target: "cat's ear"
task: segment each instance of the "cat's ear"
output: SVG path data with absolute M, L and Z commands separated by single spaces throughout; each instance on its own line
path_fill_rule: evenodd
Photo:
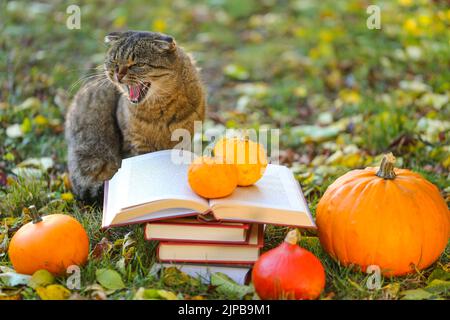
M 156 49 L 160 52 L 172 52 L 176 50 L 176 43 L 173 37 L 167 36 L 163 36 L 156 40 L 154 40 L 154 41 Z
M 114 42 L 121 38 L 123 36 L 123 32 L 112 32 L 105 36 L 104 40 L 105 44 L 110 45 Z

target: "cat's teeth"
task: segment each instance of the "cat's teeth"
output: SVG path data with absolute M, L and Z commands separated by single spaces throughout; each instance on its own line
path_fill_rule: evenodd
M 135 85 L 133 86 L 129 86 L 129 94 L 130 100 L 137 101 L 139 99 L 140 95 L 140 87 L 139 85 Z

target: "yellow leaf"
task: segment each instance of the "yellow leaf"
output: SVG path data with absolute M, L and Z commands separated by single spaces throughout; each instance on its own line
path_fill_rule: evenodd
M 327 30 L 323 30 L 319 32 L 319 37 L 321 41 L 328 43 L 333 41 L 334 37 L 334 35 L 332 31 Z
M 299 27 L 295 27 L 293 30 L 293 33 L 295 37 L 300 38 L 304 38 L 307 34 L 307 30 L 303 28 Z
M 162 290 L 158 290 L 158 293 L 160 297 L 165 299 L 168 300 L 178 300 L 177 295 L 174 293 L 170 291 Z
M 430 26 L 432 22 L 432 18 L 428 15 L 423 14 L 419 16 L 418 20 L 420 25 L 426 27 Z
M 413 0 L 400 0 L 398 1 L 400 5 L 405 6 L 411 6 L 413 4 Z
M 361 97 L 359 93 L 355 90 L 344 89 L 339 92 L 339 97 L 346 103 L 352 104 L 356 104 L 360 102 L 361 101 Z
M 152 29 L 158 32 L 164 32 L 166 30 L 167 26 L 166 22 L 164 20 L 160 19 L 157 19 L 153 22 Z
M 57 284 L 53 284 L 45 287 L 40 287 L 36 288 L 36 291 L 39 296 L 42 300 L 64 300 L 68 298 L 71 294 L 71 293 L 68 289 L 61 285 Z
M 43 269 L 36 271 L 32 276 L 28 284 L 28 286 L 29 286 L 36 289 L 36 288 L 46 286 L 54 283 L 55 279 L 53 275 L 48 271 L 44 269 Z
M 35 124 L 42 126 L 44 126 L 48 124 L 48 119 L 45 117 L 41 115 L 37 115 L 33 120 Z
M 443 160 L 442 164 L 445 168 L 449 168 L 450 166 L 450 156 L 447 157 L 447 158 Z
M 344 166 L 351 168 L 358 166 L 360 162 L 361 158 L 361 156 L 357 153 L 353 153 L 355 154 L 351 154 L 345 155 L 341 161 L 341 164 Z
M 410 18 L 406 20 L 403 25 L 403 29 L 408 33 L 415 36 L 420 35 L 421 31 L 416 20 L 412 18 Z
M 62 176 L 63 181 L 64 185 L 64 186 L 67 190 L 71 189 L 71 184 L 68 173 L 64 173 Z
M 73 194 L 70 192 L 66 192 L 68 193 L 62 193 L 61 195 L 61 199 L 67 201 L 72 201 L 74 198 Z
M 22 123 L 20 127 L 22 133 L 25 133 L 23 134 L 30 132 L 32 129 L 32 124 L 30 119 L 29 118 L 25 118 Z
M 17 294 L 8 295 L 4 294 L 0 294 L 0 300 L 20 300 L 22 299 L 22 295 L 21 297 L 20 293 L 15 293 Z
M 303 86 L 299 86 L 295 88 L 293 92 L 295 96 L 299 97 L 303 97 L 302 98 L 307 96 L 307 89 Z
M 125 26 L 127 22 L 126 17 L 124 16 L 120 16 L 118 17 L 114 20 L 113 24 L 115 28 L 121 28 Z

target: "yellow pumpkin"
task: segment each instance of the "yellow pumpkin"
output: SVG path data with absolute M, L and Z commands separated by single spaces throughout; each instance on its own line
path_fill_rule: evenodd
M 249 186 L 257 182 L 263 175 L 267 165 L 267 158 L 265 149 L 261 144 L 247 139 L 243 139 L 236 137 L 231 138 L 222 138 L 214 145 L 214 155 L 216 156 L 223 157 L 227 163 L 231 163 L 236 165 L 238 170 L 238 186 Z
M 362 170 L 353 170 L 342 176 L 329 186 L 317 206 L 316 217 L 320 241 L 324 249 L 334 258 L 344 265 L 359 265 L 364 272 L 369 265 L 377 265 L 386 276 L 402 275 L 426 268 L 437 260 L 447 245 L 450 229 L 450 216 L 448 208 L 437 187 L 418 174 L 406 169 L 394 169 L 395 157 L 391 154 L 385 155 L 379 168 L 370 167 Z

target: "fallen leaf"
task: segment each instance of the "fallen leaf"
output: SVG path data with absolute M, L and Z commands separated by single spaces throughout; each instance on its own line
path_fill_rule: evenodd
M 3 284 L 7 286 L 12 287 L 20 285 L 26 285 L 28 284 L 31 277 L 30 275 L 26 275 L 13 272 L 8 272 L 4 273 L 0 273 L 0 280 Z
M 95 259 L 100 259 L 104 256 L 108 254 L 112 248 L 113 245 L 112 244 L 106 237 L 103 237 L 95 246 L 91 254 L 91 256 Z
M 32 128 L 32 124 L 30 119 L 25 117 L 20 127 L 22 133 L 25 134 L 29 132 L 31 132 Z
M 85 288 L 85 291 L 92 291 L 90 295 L 92 299 L 99 300 L 106 300 L 108 292 L 106 292 L 104 288 L 100 285 L 96 283 L 91 285 L 90 285 Z M 112 290 L 108 293 L 112 293 L 116 290 Z
M 40 126 L 44 126 L 48 124 L 48 122 L 49 122 L 47 118 L 42 115 L 36 115 L 38 116 L 34 117 L 33 122 L 36 124 Z
M 170 291 L 163 290 L 157 289 L 146 289 L 142 287 L 140 288 L 139 288 L 134 297 L 134 299 L 139 300 L 155 300 L 153 299 L 160 300 L 177 300 L 178 298 L 176 294 Z
M 66 192 L 68 193 L 62 193 L 61 195 L 61 199 L 65 201 L 69 202 L 73 200 L 74 200 L 74 195 L 70 192 Z
M 224 67 L 224 74 L 233 79 L 240 80 L 245 80 L 249 78 L 249 74 L 247 70 L 242 66 L 235 64 L 230 64 Z
M 442 293 L 446 293 L 450 292 L 450 281 L 446 281 L 438 279 L 433 279 L 425 288 L 426 290 L 430 292 L 439 294 Z
M 56 281 L 55 280 L 54 276 L 48 271 L 44 269 L 43 269 L 36 271 L 32 276 L 28 284 L 31 288 L 35 289 L 38 287 L 44 287 L 48 285 L 52 284 Z
M 421 300 L 430 299 L 433 295 L 433 294 L 423 289 L 418 288 L 420 289 L 415 289 L 402 291 L 400 292 L 400 296 L 402 296 L 401 300 Z
M 22 136 L 23 134 L 22 130 L 21 129 L 21 125 L 19 124 L 14 124 L 8 127 L 7 127 L 6 131 L 6 135 L 10 138 L 17 138 Z
M 387 299 L 392 299 L 397 297 L 401 287 L 399 283 L 395 282 L 396 283 L 391 283 L 387 285 L 382 288 L 383 292 L 384 292 Z
M 450 272 L 448 271 L 446 271 L 440 268 L 437 268 L 432 271 L 427 280 L 428 283 L 430 283 L 434 280 L 436 279 L 443 280 L 445 281 L 450 280 Z
M 124 288 L 125 286 L 122 280 L 120 275 L 117 271 L 110 269 L 98 269 L 96 272 L 96 278 L 97 280 L 101 285 L 107 289 L 114 290 L 119 290 Z
M 244 296 L 253 292 L 253 290 L 250 286 L 242 285 L 237 284 L 236 282 L 226 275 L 222 273 L 218 272 L 219 273 L 211 273 L 211 285 L 216 286 L 216 291 L 228 295 L 236 296 L 241 300 Z
M 30 109 L 34 110 L 38 110 L 40 107 L 41 103 L 39 99 L 35 97 L 29 97 L 19 105 L 14 108 L 16 112 L 17 111 L 22 111 Z
M 197 286 L 200 284 L 199 280 L 192 277 L 181 271 L 175 267 L 167 267 L 169 268 L 164 268 L 164 270 L 162 274 L 162 278 L 165 285 L 170 286 L 179 286 L 184 285 Z
M 0 300 L 21 300 L 22 298 L 23 297 L 19 294 L 15 294 L 13 295 L 0 295 Z
M 300 138 L 300 142 L 306 143 L 309 142 L 322 142 L 333 138 L 337 136 L 342 130 L 342 129 L 338 127 L 333 125 L 324 127 L 313 125 L 305 125 L 301 126 L 296 126 L 291 129 L 291 134 L 296 137 Z
M 43 157 L 41 158 L 29 158 L 23 161 L 16 166 L 21 167 L 30 167 L 42 170 L 42 171 L 46 171 L 54 166 L 54 162 L 52 158 L 48 157 Z
M 71 293 L 68 289 L 61 285 L 57 284 L 52 284 L 45 287 L 38 287 L 36 288 L 36 292 L 42 300 L 65 300 L 69 298 L 71 294 Z
M 11 170 L 16 176 L 26 179 L 39 179 L 43 174 L 42 170 L 34 168 L 21 167 L 17 167 Z

